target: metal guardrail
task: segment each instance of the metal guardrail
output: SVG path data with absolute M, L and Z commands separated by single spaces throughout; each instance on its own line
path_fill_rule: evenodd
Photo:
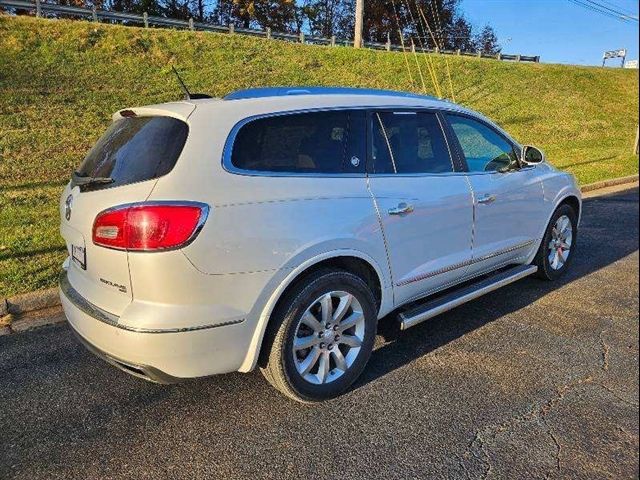
M 270 28 L 262 30 L 239 28 L 232 24 L 225 26 L 193 21 L 191 17 L 188 21 L 156 16 L 150 16 L 146 12 L 141 15 L 137 14 L 101 10 L 94 8 L 88 8 L 44 3 L 39 0 L 33 2 L 22 0 L 0 0 L 0 7 L 31 11 L 35 11 L 37 17 L 42 17 L 46 13 L 90 19 L 97 22 L 103 20 L 143 26 L 147 28 L 155 26 L 234 34 L 239 34 L 264 38 L 318 45 L 333 46 L 339 45 L 352 47 L 354 42 L 350 40 L 342 40 L 335 37 L 327 38 L 305 35 L 304 33 L 296 34 L 272 32 Z M 454 51 L 434 49 L 425 49 L 419 48 L 419 52 L 455 55 L 460 55 L 520 62 L 539 62 L 541 57 L 498 53 L 494 55 L 481 52 L 469 52 L 458 50 Z M 403 46 L 395 45 L 388 41 L 387 43 L 365 42 L 363 46 L 370 49 L 388 51 L 403 51 Z M 410 50 L 416 49 L 415 45 L 411 45 Z

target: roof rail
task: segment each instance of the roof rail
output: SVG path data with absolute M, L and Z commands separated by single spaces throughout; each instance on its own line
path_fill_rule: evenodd
M 225 96 L 222 100 L 236 100 L 299 95 L 355 95 L 400 97 L 421 99 L 440 100 L 431 96 L 414 94 L 414 93 L 389 90 L 358 88 L 342 87 L 316 87 L 292 86 L 290 87 L 267 87 L 246 89 L 233 92 Z

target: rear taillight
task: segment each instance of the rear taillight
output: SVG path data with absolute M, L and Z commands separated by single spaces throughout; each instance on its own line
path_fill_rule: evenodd
M 180 248 L 193 240 L 206 220 L 208 212 L 208 206 L 199 203 L 185 202 L 176 203 L 166 202 L 161 203 L 143 203 L 117 207 L 101 212 L 95 219 L 92 232 L 93 244 L 115 249 L 134 251 L 150 251 Z

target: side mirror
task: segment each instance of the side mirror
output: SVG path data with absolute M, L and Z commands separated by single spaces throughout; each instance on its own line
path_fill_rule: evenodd
M 521 162 L 526 166 L 533 166 L 541 163 L 545 161 L 545 156 L 543 152 L 539 149 L 533 146 L 527 145 L 522 148 Z

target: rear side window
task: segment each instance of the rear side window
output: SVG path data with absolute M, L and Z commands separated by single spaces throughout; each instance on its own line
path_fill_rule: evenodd
M 285 173 L 316 173 L 335 174 L 364 173 L 366 164 L 362 159 L 365 146 L 364 139 L 365 113 L 357 111 L 328 111 L 272 116 L 251 121 L 240 129 L 234 141 L 231 162 L 234 167 L 247 171 Z
M 113 179 L 111 183 L 91 185 L 85 188 L 93 190 L 118 186 L 154 179 L 169 173 L 174 166 L 184 147 L 188 133 L 188 127 L 185 122 L 171 117 L 155 116 L 151 117 L 131 117 L 118 120 L 112 124 L 89 152 L 77 171 L 80 177 L 104 177 Z
M 424 112 L 379 112 L 372 115 L 372 152 L 374 169 L 375 173 L 444 173 L 453 171 L 453 166 L 440 124 L 435 114 Z

